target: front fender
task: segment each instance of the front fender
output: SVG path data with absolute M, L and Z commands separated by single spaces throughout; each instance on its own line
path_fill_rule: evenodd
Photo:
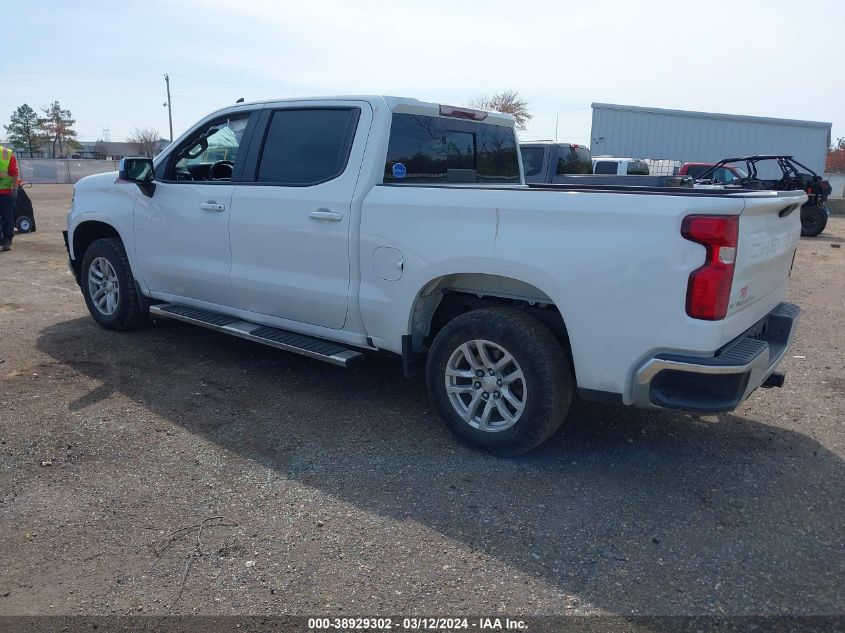
M 132 269 L 137 272 L 137 254 L 135 250 L 133 224 L 134 205 L 138 190 L 134 184 L 117 180 L 117 172 L 112 172 L 88 177 L 81 180 L 74 186 L 74 196 L 71 208 L 67 215 L 67 224 L 69 253 L 72 260 L 78 259 L 74 242 L 74 237 L 78 227 L 87 222 L 96 222 L 106 224 L 114 229 L 122 241 Z

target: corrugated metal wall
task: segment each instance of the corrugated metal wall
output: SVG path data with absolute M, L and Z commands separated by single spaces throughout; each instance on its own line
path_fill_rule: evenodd
M 791 154 L 818 173 L 822 174 L 830 137 L 831 124 L 739 116 L 717 115 L 594 103 L 592 114 L 591 152 L 594 156 L 603 154 L 624 157 L 680 160 L 684 162 L 714 162 L 726 157 L 756 154 Z

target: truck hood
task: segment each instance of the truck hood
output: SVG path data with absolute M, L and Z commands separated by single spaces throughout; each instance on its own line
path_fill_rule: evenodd
M 74 184 L 74 189 L 78 191 L 84 190 L 99 189 L 108 186 L 112 186 L 118 178 L 118 171 L 112 171 L 104 173 L 87 176 L 81 179 Z

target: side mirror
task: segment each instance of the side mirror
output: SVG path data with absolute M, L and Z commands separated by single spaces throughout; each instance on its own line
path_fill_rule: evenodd
M 151 198 L 155 189 L 154 176 L 154 169 L 152 159 L 139 157 L 122 158 L 119 164 L 118 179 L 136 183 L 143 193 Z

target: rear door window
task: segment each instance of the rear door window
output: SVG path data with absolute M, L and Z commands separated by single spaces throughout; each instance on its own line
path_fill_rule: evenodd
M 346 168 L 360 110 L 356 108 L 314 108 L 310 109 L 287 109 L 274 111 L 267 129 L 257 169 L 256 182 L 289 186 L 310 186 L 331 180 L 341 175 Z
M 539 175 L 542 170 L 545 151 L 544 147 L 523 147 L 520 149 L 522 157 L 524 173 L 526 177 Z
M 627 175 L 649 175 L 649 168 L 647 163 L 639 160 L 631 161 L 627 164 Z
M 592 174 L 592 163 L 589 150 L 586 147 L 570 145 L 561 147 L 558 159 L 556 173 L 557 175 L 572 174 Z
M 501 183 L 516 184 L 520 183 L 518 151 L 512 128 L 476 122 L 394 112 L 383 178 L 384 183 L 431 184 L 464 184 L 475 183 L 492 184 Z

